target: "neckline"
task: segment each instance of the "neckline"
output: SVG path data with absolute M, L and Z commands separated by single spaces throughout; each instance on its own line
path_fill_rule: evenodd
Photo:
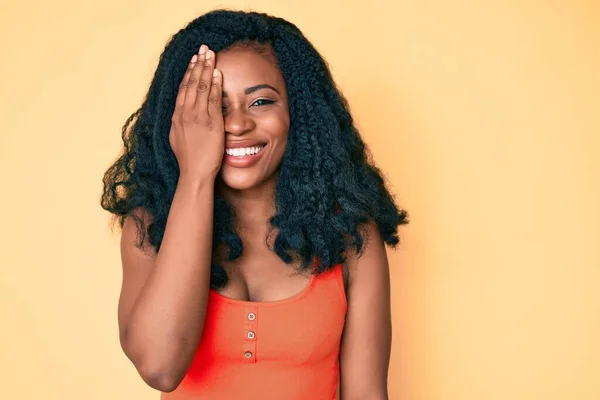
M 285 299 L 270 301 L 252 301 L 233 299 L 222 294 L 211 288 L 209 292 L 214 298 L 220 301 L 234 305 L 256 307 L 266 307 L 283 305 L 298 301 L 307 296 L 314 286 L 316 281 L 314 272 L 310 277 L 309 282 L 301 291 L 294 295 Z

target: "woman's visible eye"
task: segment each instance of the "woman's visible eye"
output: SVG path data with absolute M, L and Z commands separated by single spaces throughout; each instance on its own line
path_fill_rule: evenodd
M 270 105 L 275 103 L 275 101 L 266 99 L 257 99 L 251 106 L 257 105 L 255 106 L 261 106 Z

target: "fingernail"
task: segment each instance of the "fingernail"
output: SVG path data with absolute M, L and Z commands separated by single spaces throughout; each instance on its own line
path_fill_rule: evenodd
M 207 46 L 203 44 L 200 46 L 199 53 L 200 54 L 204 54 L 206 52 L 207 48 Z
M 210 51 L 207 51 L 206 54 L 206 60 L 208 60 L 212 58 L 212 53 L 214 52 Z
M 218 77 L 218 71 L 219 70 L 215 69 L 213 71 L 213 77 L 216 78 Z
M 191 60 L 191 63 L 196 63 L 198 58 L 198 55 L 196 54 L 194 54 Z

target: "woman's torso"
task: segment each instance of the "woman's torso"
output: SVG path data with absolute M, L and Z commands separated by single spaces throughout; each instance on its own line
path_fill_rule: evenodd
M 339 349 L 347 306 L 345 294 L 342 263 L 324 274 L 311 276 L 308 285 L 299 293 L 283 300 L 267 302 L 255 302 L 235 300 L 211 290 L 208 303 L 204 329 L 196 355 L 183 381 L 174 392 L 162 394 L 162 400 L 203 399 L 220 400 L 255 399 L 268 400 L 335 399 L 339 375 Z

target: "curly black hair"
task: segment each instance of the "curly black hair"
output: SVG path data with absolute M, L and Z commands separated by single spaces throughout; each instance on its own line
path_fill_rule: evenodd
M 159 63 L 143 103 L 126 121 L 122 129 L 123 152 L 104 174 L 101 207 L 113 214 L 122 228 L 126 217 L 130 216 L 136 221 L 141 247 L 145 239 L 159 251 L 179 175 L 178 164 L 168 139 L 178 89 L 191 57 L 202 44 L 207 44 L 215 53 L 239 44 L 259 48 L 268 47 L 275 56 L 288 90 L 290 121 L 287 145 L 280 168 L 275 190 L 275 213 L 269 220 L 271 231 L 278 227 L 278 233 L 271 248 L 288 265 L 300 258 L 302 268 L 314 268 L 313 273 L 321 273 L 344 260 L 344 252 L 353 246 L 360 255 L 365 238 L 365 223 L 375 223 L 388 246 L 395 248 L 399 242 L 397 226 L 408 223 L 407 212 L 399 208 L 387 188 L 382 174 L 372 161 L 367 148 L 354 124 L 347 101 L 334 81 L 326 61 L 295 25 L 283 19 L 263 13 L 226 10 L 213 10 L 197 18 L 171 37 L 159 59 Z M 215 189 L 213 252 L 221 245 L 227 246 L 229 262 L 237 259 L 243 252 L 242 242 L 234 228 L 235 214 L 223 197 Z M 222 288 L 228 283 L 227 274 L 221 264 L 213 263 L 211 270 L 211 288 Z M 150 213 L 153 221 L 146 227 L 143 220 L 134 212 L 138 207 Z

